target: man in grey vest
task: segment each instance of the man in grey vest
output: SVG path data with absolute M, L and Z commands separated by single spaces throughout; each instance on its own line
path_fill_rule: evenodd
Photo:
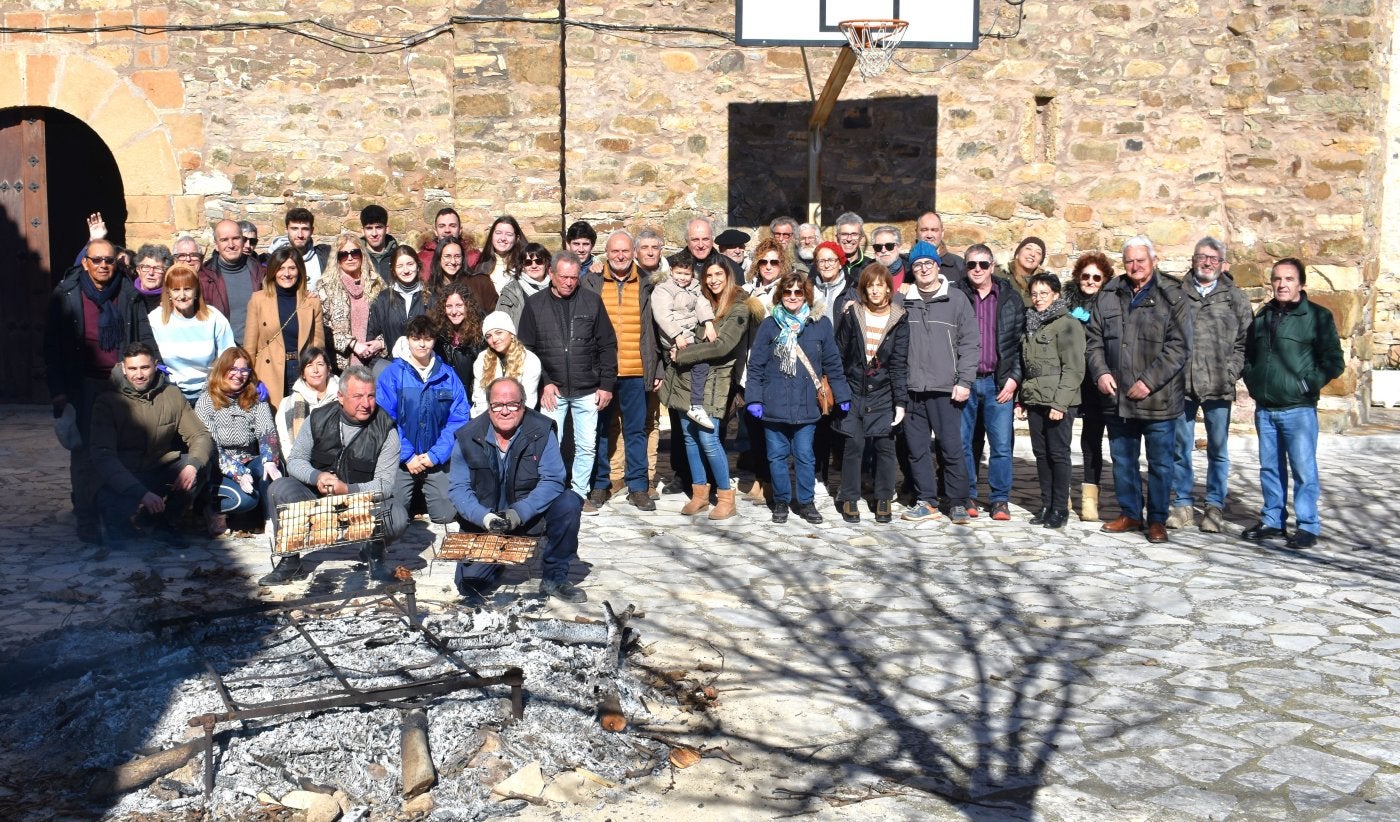
M 362 549 L 361 556 L 368 561 L 371 577 L 380 582 L 394 579 L 385 561 L 385 545 L 402 534 L 409 523 L 404 501 L 395 499 L 392 492 L 399 465 L 400 443 L 394 420 L 376 405 L 376 382 L 368 368 L 352 364 L 340 377 L 338 402 L 314 410 L 298 433 L 287 462 L 288 475 L 273 482 L 268 491 L 274 508 L 287 503 L 314 500 L 321 497 L 367 492 L 377 494 L 387 508 L 383 515 L 383 537 Z M 298 553 L 284 554 L 272 572 L 258 580 L 261 585 L 282 585 L 307 576 Z

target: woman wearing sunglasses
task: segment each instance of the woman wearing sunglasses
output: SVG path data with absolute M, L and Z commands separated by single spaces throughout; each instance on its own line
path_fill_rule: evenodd
M 1082 383 L 1079 416 L 1081 420 L 1081 449 L 1083 468 L 1083 478 L 1080 515 L 1081 521 L 1098 521 L 1098 499 L 1103 467 L 1103 440 L 1106 426 L 1104 396 L 1098 389 L 1092 377 L 1086 373 Z M 1064 289 L 1064 298 L 1071 316 L 1087 327 L 1095 299 L 1114 272 L 1112 264 L 1102 252 L 1090 252 L 1082 255 L 1075 262 L 1070 280 Z
M 746 281 L 743 288 L 750 296 L 759 300 L 767 310 L 771 308 L 777 300 L 775 293 L 779 282 L 783 275 L 793 272 L 794 267 L 788 245 L 770 236 L 761 241 L 754 252 L 753 261 L 747 273 Z
M 513 324 L 517 327 L 527 299 L 545 289 L 549 283 L 548 273 L 551 257 L 549 252 L 544 246 L 533 242 L 525 245 L 521 257 L 521 263 L 518 275 L 513 277 L 501 291 L 495 310 L 503 312 L 509 316 Z
M 747 412 L 763 423 L 772 482 L 774 523 L 787 522 L 789 508 L 809 523 L 818 524 L 824 520 L 814 505 L 816 460 L 813 448 L 814 434 L 823 415 L 818 403 L 817 388 L 823 376 L 828 380 L 834 402 L 842 415 L 850 410 L 851 395 L 830 323 L 821 321 L 820 311 L 814 309 L 812 280 L 798 274 L 787 274 L 778 282 L 778 303 L 758 328 L 749 359 L 745 395 Z M 796 492 L 790 483 L 787 463 L 790 456 L 795 460 Z
M 331 270 L 321 277 L 316 288 L 331 336 L 325 343 L 335 352 L 338 372 L 353 364 L 367 365 L 384 352 L 384 342 L 368 338 L 369 308 L 385 286 L 372 265 L 367 264 L 368 256 L 362 239 L 353 233 L 341 233 L 332 246 L 333 257 Z

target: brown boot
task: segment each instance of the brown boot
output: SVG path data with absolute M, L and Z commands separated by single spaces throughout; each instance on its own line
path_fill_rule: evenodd
M 681 509 L 681 513 L 688 516 L 694 515 L 704 511 L 709 507 L 709 501 L 710 485 L 706 484 L 702 485 L 692 485 L 692 491 L 690 501 Z
M 762 481 L 755 479 L 750 489 L 746 495 L 747 499 L 751 502 L 758 505 L 767 505 L 764 487 Z
M 728 490 L 716 489 L 716 504 L 707 516 L 712 520 L 722 520 L 737 516 L 735 505 L 735 491 L 732 487 Z
M 1099 517 L 1098 505 L 1099 499 L 1099 485 L 1086 483 L 1081 485 L 1081 521 L 1088 522 L 1098 521 Z

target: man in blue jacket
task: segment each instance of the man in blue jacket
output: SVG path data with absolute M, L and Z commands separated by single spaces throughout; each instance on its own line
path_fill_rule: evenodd
M 455 521 L 456 511 L 450 498 L 447 468 L 456 432 L 470 419 L 470 405 L 465 388 L 453 368 L 445 366 L 434 354 L 435 330 L 432 320 L 422 315 L 410 319 L 406 327 L 409 355 L 394 360 L 377 379 L 377 392 L 380 406 L 396 421 L 400 445 L 400 462 L 394 486 L 394 498 L 407 507 L 417 489 L 422 489 L 430 518 L 440 533 L 445 534 L 447 524 Z
M 541 593 L 575 604 L 587 601 L 586 593 L 568 580 L 569 567 L 577 555 L 582 497 L 565 491 L 565 468 L 552 421 L 545 415 L 525 407 L 523 386 L 512 377 L 495 379 L 487 389 L 488 411 L 457 431 L 450 470 L 452 502 L 465 523 L 463 530 L 515 535 L 543 536 Z M 457 587 L 470 604 L 481 604 L 490 579 L 468 565 L 458 565 Z

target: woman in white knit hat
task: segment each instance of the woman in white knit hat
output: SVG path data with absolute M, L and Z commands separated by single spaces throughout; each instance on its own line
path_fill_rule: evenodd
M 524 388 L 526 406 L 533 409 L 537 407 L 541 367 L 539 358 L 523 346 L 516 336 L 516 327 L 510 316 L 502 311 L 495 311 L 485 317 L 482 324 L 483 334 L 487 347 L 477 357 L 473 369 L 474 383 L 471 412 L 472 418 L 486 412 L 487 402 L 485 388 L 496 378 L 509 376 L 519 380 Z

